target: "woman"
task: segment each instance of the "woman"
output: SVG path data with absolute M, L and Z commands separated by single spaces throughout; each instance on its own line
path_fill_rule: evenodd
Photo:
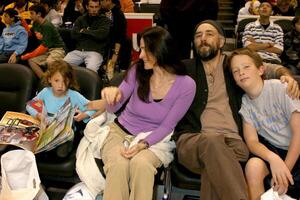
M 126 199 L 137 200 L 151 200 L 153 193 L 154 177 L 157 168 L 163 164 L 161 157 L 152 150 L 169 136 L 170 136 L 177 123 L 183 116 L 189 107 L 194 97 L 196 88 L 194 82 L 186 73 L 184 66 L 182 66 L 173 41 L 169 33 L 164 29 L 160 27 L 151 27 L 141 33 L 139 61 L 129 69 L 125 79 L 119 87 L 107 87 L 102 90 L 102 96 L 108 112 L 116 112 L 128 101 L 124 109 L 116 120 L 110 124 L 110 131 L 101 150 L 102 158 L 106 175 L 106 183 L 104 191 L 104 200 Z M 140 140 L 134 145 L 131 144 L 127 149 L 123 144 L 124 141 L 130 141 L 135 137 L 139 138 L 143 134 L 147 136 Z M 87 107 L 91 109 L 96 108 L 98 103 L 92 102 Z M 168 151 L 162 151 L 163 156 L 170 154 L 171 149 Z
M 3 19 L 6 25 L 6 28 L 4 28 L 1 36 L 0 37 L 0 63 L 16 63 L 18 59 L 18 58 L 26 49 L 28 42 L 28 35 L 26 31 L 19 20 L 17 11 L 11 8 L 5 10 L 3 15 Z

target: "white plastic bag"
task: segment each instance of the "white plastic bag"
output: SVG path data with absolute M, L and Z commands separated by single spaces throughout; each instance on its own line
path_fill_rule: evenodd
M 94 200 L 94 199 L 87 187 L 83 182 L 81 182 L 75 185 L 71 188 L 68 191 L 64 197 L 63 200 Z
M 31 200 L 35 199 L 44 200 L 48 199 L 47 195 L 43 191 L 39 193 L 42 198 L 36 197 L 38 193 L 42 189 L 40 186 L 41 181 L 40 180 L 36 164 L 35 157 L 32 152 L 25 150 L 14 150 L 6 153 L 2 155 L 1 160 L 1 168 L 2 176 L 1 180 L 2 186 L 2 190 L 0 196 L 0 200 Z
M 291 196 L 285 195 L 287 194 L 281 195 L 279 196 L 277 192 L 272 189 L 274 188 L 272 188 L 270 189 L 263 194 L 262 193 L 261 200 L 296 200 L 296 199 L 289 197 Z

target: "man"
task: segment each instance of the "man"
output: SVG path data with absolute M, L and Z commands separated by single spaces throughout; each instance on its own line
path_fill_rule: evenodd
M 196 26 L 196 31 L 194 37 L 194 43 L 197 53 L 196 58 L 185 62 L 189 74 L 195 81 L 197 85 L 197 89 L 195 97 L 191 106 L 183 119 L 179 122 L 174 135 L 177 147 L 178 161 L 180 163 L 193 172 L 201 175 L 201 190 L 200 192 L 201 200 L 213 200 L 217 199 L 232 200 L 248 199 L 247 188 L 242 169 L 239 162 L 248 160 L 248 150 L 241 136 L 242 132 L 241 119 L 238 113 L 241 105 L 241 91 L 236 85 L 229 70 L 226 66 L 226 57 L 221 50 L 225 43 L 224 32 L 220 24 L 215 21 L 209 20 L 205 20 Z M 267 69 L 272 71 L 268 75 L 279 76 L 283 74 L 288 74 L 287 70 L 282 67 L 267 67 Z M 289 75 L 280 77 L 290 83 L 291 89 L 298 96 L 298 87 L 295 81 Z
M 30 12 L 30 16 L 33 23 L 32 29 L 36 37 L 39 41 L 39 46 L 33 50 L 33 51 L 22 56 L 21 57 L 22 60 L 28 60 L 28 63 L 37 76 L 40 78 L 42 77 L 44 73 L 41 67 L 45 67 L 51 62 L 63 59 L 65 55 L 65 47 L 64 43 L 57 30 L 52 23 L 48 22 L 45 18 L 46 12 L 45 8 L 41 5 L 34 5 L 29 8 Z
M 277 0 L 277 3 L 275 7 L 274 5 L 273 11 L 274 11 L 273 15 L 278 16 L 295 16 L 295 11 L 292 5 L 292 1 L 290 0 Z
M 259 7 L 259 14 L 260 16 L 257 21 L 249 23 L 245 28 L 242 39 L 243 46 L 251 49 L 257 52 L 262 58 L 264 62 L 268 62 L 278 64 L 282 63 L 279 57 L 283 50 L 283 38 L 284 34 L 280 26 L 270 21 L 270 17 L 272 14 L 272 5 L 267 2 L 262 2 Z
M 177 43 L 181 59 L 186 59 L 190 58 L 190 53 L 191 53 L 193 37 L 194 27 L 200 22 L 207 19 L 211 19 L 216 20 L 217 18 L 219 8 L 218 4 L 218 0 L 165 0 L 161 0 L 160 11 L 162 19 L 167 26 L 168 30 L 174 39 Z
M 76 49 L 68 53 L 64 59 L 68 64 L 79 65 L 84 62 L 87 68 L 97 72 L 103 60 L 103 55 L 108 47 L 109 39 L 109 34 L 111 23 L 107 17 L 103 15 L 99 15 L 100 5 L 99 0 L 89 0 L 87 7 L 88 13 L 84 15 L 79 17 L 75 22 L 74 27 L 71 32 L 72 39 L 76 40 Z

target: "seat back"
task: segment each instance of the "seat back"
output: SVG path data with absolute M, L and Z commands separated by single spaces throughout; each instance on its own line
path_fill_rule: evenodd
M 74 66 L 73 65 L 74 72 L 75 70 L 75 75 L 78 83 L 80 87 L 80 91 L 79 92 L 88 99 L 91 100 L 99 99 L 100 97 L 100 93 L 102 88 L 102 84 L 101 80 L 98 75 L 98 74 L 91 70 L 84 67 Z
M 82 136 L 81 132 L 82 130 L 77 129 L 75 133 L 75 137 L 73 143 L 73 148 L 71 153 L 65 158 L 60 158 L 54 159 L 53 157 L 50 159 L 46 159 L 42 158 L 42 159 L 37 158 L 37 163 L 40 175 L 42 179 L 45 186 L 54 187 L 59 185 L 63 187 L 67 188 L 71 186 L 75 183 L 79 181 L 79 179 L 75 171 L 75 166 L 76 156 L 75 156 L 77 148 L 78 142 Z M 91 100 L 100 99 L 100 92 L 102 87 L 102 83 L 97 73 L 84 67 L 73 66 L 75 73 L 80 89 L 80 93 L 88 99 Z
M 293 26 L 292 21 L 288 19 L 280 19 L 273 22 L 277 24 L 282 28 L 284 34 L 292 30 Z
M 0 117 L 2 117 L 5 112 L 8 111 L 25 112 L 25 109 L 27 101 L 30 100 L 33 95 L 34 91 L 34 87 L 36 84 L 37 80 L 31 69 L 23 65 L 17 64 L 10 64 L 6 63 L 4 64 L 0 64 Z
M 244 30 L 246 26 L 247 25 L 252 22 L 258 20 L 255 18 L 245 18 L 238 22 L 236 32 L 236 42 L 237 48 L 239 48 L 243 47 L 242 40 Z

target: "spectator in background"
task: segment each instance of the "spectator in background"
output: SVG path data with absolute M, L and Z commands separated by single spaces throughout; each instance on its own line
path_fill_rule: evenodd
M 29 9 L 33 4 L 32 2 L 25 0 L 15 0 L 15 1 L 11 3 L 4 8 L 4 10 L 11 8 L 12 8 L 18 11 L 19 15 L 20 15 L 22 20 L 26 20 L 27 25 L 28 24 L 31 24 L 31 21 Z
M 284 43 L 285 49 L 283 55 L 283 65 L 289 67 L 294 74 L 296 74 L 300 75 L 300 16 L 297 16 L 292 20 L 293 28 L 290 32 L 286 33 L 284 37 Z
M 162 0 L 160 5 L 160 9 L 162 20 L 166 24 L 168 29 L 170 33 L 174 38 L 177 43 L 180 54 L 180 58 L 183 59 L 190 58 L 191 49 L 192 45 L 194 28 L 200 22 L 206 19 L 211 19 L 216 20 L 217 18 L 219 8 L 218 5 L 218 0 L 180 0 L 176 1 L 172 0 Z
M 128 56 L 128 53 L 123 50 L 127 50 L 124 47 L 126 38 L 127 24 L 124 14 L 120 9 L 119 1 L 117 0 L 100 0 L 101 6 L 101 11 L 111 20 L 110 37 L 110 45 L 109 49 L 112 50 L 109 56 L 109 60 L 107 66 L 107 74 L 109 79 L 111 79 L 113 74 L 113 69 L 114 69 L 117 62 L 118 60 L 119 62 L 119 67 L 123 69 L 127 69 L 129 65 L 129 61 L 126 57 L 130 57 L 130 53 Z
M 7 26 L 3 31 L 1 36 L 0 37 L 0 63 L 15 63 L 18 61 L 18 57 L 24 52 L 27 46 L 28 42 L 28 35 L 24 27 L 22 26 L 20 21 L 18 17 L 18 12 L 11 8 L 4 11 L 3 18 L 4 21 Z
M 260 1 L 256 0 L 252 1 L 252 0 L 251 1 L 247 1 L 244 7 L 240 9 L 238 15 L 257 15 L 259 14 L 258 11 L 260 5 Z
M 53 0 L 40 0 L 41 5 L 45 8 L 47 14 L 45 18 L 47 20 L 52 23 L 55 27 L 58 27 L 62 25 L 62 18 L 60 14 L 54 9 L 54 4 Z
M 133 13 L 134 11 L 134 4 L 132 0 L 120 0 L 120 3 L 121 9 L 123 12 L 124 13 Z
M 0 2 L 0 35 L 1 35 L 3 30 L 5 27 L 5 25 L 2 19 L 2 16 L 5 4 L 2 3 L 4 2 Z
M 30 13 L 32 21 L 33 21 L 33 25 L 32 29 L 33 33 L 39 41 L 39 46 L 29 53 L 27 53 L 20 58 L 23 60 L 28 60 L 28 63 L 36 75 L 40 78 L 42 77 L 44 73 L 42 67 L 47 67 L 47 65 L 53 62 L 64 58 L 65 54 L 65 49 L 64 43 L 57 30 L 52 23 L 48 22 L 45 18 L 46 12 L 45 8 L 41 5 L 33 5 L 30 9 Z
M 69 22 L 74 23 L 78 17 L 83 15 L 85 12 L 85 7 L 86 5 L 84 1 L 82 0 L 67 0 L 65 8 L 63 12 L 63 21 L 64 23 Z
M 295 16 L 295 11 L 293 6 L 291 0 L 277 0 L 277 2 L 276 6 L 273 7 L 273 15 L 276 16 Z
M 264 62 L 268 62 L 280 65 L 281 61 L 279 57 L 283 50 L 283 32 L 280 26 L 270 21 L 270 17 L 272 14 L 272 8 L 271 4 L 267 2 L 260 3 L 259 12 L 260 17 L 254 22 L 249 23 L 245 28 L 242 39 L 243 46 L 251 49 L 257 52 L 263 58 Z
M 99 14 L 100 6 L 99 0 L 88 0 L 87 11 L 89 12 L 85 14 L 77 19 L 71 32 L 72 39 L 76 40 L 76 49 L 68 53 L 64 59 L 68 64 L 79 65 L 84 62 L 87 68 L 97 72 L 99 68 L 103 61 L 103 56 L 107 50 L 109 41 L 109 34 L 111 25 L 111 21 L 105 16 Z

